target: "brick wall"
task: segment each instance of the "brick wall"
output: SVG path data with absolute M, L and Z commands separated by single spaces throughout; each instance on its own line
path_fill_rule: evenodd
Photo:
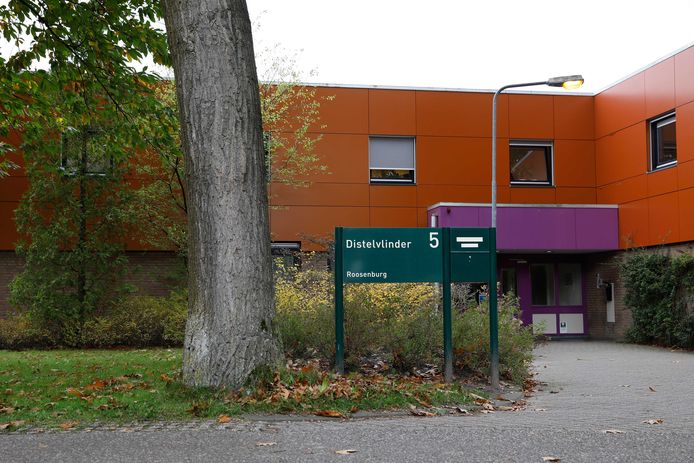
M 172 289 L 186 284 L 184 269 L 181 258 L 170 252 L 128 252 L 127 254 L 130 264 L 130 270 L 124 281 L 136 288 L 137 294 L 157 296 L 167 296 Z M 23 268 L 24 260 L 11 251 L 0 252 L 0 317 L 12 310 L 9 301 L 9 285 L 12 280 Z
M 623 300 L 625 293 L 625 288 L 619 276 L 619 262 L 631 251 L 620 251 L 620 252 L 596 254 L 592 256 L 586 261 L 585 276 L 587 285 L 586 290 L 588 325 L 588 332 L 592 338 L 601 339 L 623 340 L 632 322 L 631 311 L 624 305 Z M 605 290 L 596 288 L 597 273 L 603 281 L 615 283 L 615 323 L 606 323 L 606 301 Z M 675 255 L 679 253 L 694 255 L 694 242 L 667 246 L 656 246 L 644 249 L 647 252 Z

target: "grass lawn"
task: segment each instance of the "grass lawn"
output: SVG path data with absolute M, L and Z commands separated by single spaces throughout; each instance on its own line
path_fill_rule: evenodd
M 342 377 L 308 366 L 283 370 L 258 381 L 255 386 L 237 391 L 186 388 L 180 382 L 181 349 L 141 349 L 137 350 L 96 350 L 0 351 L 0 430 L 10 430 L 29 426 L 70 428 L 93 423 L 123 423 L 147 420 L 185 420 L 214 417 L 222 422 L 232 416 L 247 413 L 301 413 L 340 417 L 361 410 L 376 410 L 405 408 L 411 405 L 423 407 L 471 403 L 468 391 L 460 385 L 445 385 L 438 379 L 429 380 L 413 377 L 367 376 L 353 374 Z

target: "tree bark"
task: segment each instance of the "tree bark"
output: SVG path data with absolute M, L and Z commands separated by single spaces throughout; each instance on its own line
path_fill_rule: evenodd
M 273 327 L 274 306 L 267 194 L 265 180 L 260 103 L 250 21 L 245 0 L 163 0 L 170 53 L 173 60 L 186 170 L 189 242 L 189 310 L 183 356 L 183 381 L 190 386 L 241 386 L 257 366 L 277 363 L 280 351 Z

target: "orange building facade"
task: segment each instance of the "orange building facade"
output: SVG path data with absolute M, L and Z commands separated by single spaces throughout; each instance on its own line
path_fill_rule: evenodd
M 580 301 L 581 329 L 563 331 L 562 312 L 557 301 L 556 329 L 548 334 L 572 334 L 619 339 L 630 323 L 629 311 L 622 306 L 616 259 L 622 250 L 634 247 L 666 245 L 691 252 L 694 234 L 694 46 L 662 60 L 595 95 L 588 94 L 512 92 L 502 94 L 498 101 L 497 163 L 498 202 L 508 206 L 566 207 L 573 205 L 616 208 L 615 249 L 579 249 L 550 256 L 542 255 L 542 249 L 501 249 L 500 261 L 532 266 L 556 264 L 552 271 L 561 272 L 562 261 L 580 263 Z M 432 206 L 446 204 L 482 206 L 490 202 L 492 92 L 328 86 L 317 87 L 318 96 L 335 97 L 321 103 L 320 124 L 312 132 L 322 137 L 315 149 L 327 171 L 310 175 L 308 188 L 271 184 L 271 229 L 273 244 L 307 251 L 322 250 L 336 227 L 430 227 Z M 0 182 L 0 306 L 7 305 L 6 286 L 19 265 L 13 251 L 17 236 L 12 215 L 27 184 L 20 170 Z M 595 279 L 615 282 L 612 313 L 603 287 L 595 285 Z M 412 153 L 394 162 L 400 144 Z M 563 275 L 557 273 L 555 290 L 559 302 Z M 537 315 L 544 317 L 552 311 L 537 309 Z

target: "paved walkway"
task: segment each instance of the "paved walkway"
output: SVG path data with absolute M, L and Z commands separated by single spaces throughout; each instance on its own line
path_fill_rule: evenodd
M 417 462 L 542 462 L 545 456 L 557 456 L 564 462 L 694 462 L 694 354 L 627 345 L 591 342 L 553 342 L 537 349 L 536 369 L 543 384 L 524 412 L 501 412 L 485 415 L 426 418 L 407 417 L 341 421 L 235 422 L 223 429 L 162 429 L 150 432 L 132 432 L 104 431 L 0 436 L 0 461 L 17 462 L 198 462 L 260 461 Z M 339 455 L 334 452 L 345 449 L 358 450 L 353 455 Z M 663 419 L 662 424 L 650 425 L 641 422 L 650 419 Z

